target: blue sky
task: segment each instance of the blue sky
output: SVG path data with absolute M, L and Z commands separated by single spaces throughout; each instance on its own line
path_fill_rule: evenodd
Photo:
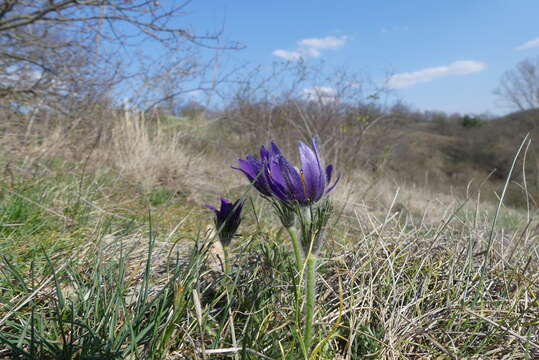
M 488 111 L 499 115 L 510 111 L 499 103 L 493 93 L 503 72 L 514 67 L 519 61 L 529 57 L 539 56 L 539 0 L 454 0 L 450 1 L 418 0 L 388 0 L 384 1 L 364 0 L 259 1 L 251 0 L 195 0 L 188 7 L 189 14 L 181 20 L 200 32 L 224 29 L 224 39 L 238 41 L 246 47 L 242 50 L 228 54 L 230 62 L 270 65 L 274 61 L 294 60 L 301 56 L 307 62 L 325 61 L 326 65 L 366 74 L 376 81 L 383 81 L 388 73 L 393 74 L 389 82 L 396 96 L 419 109 L 467 113 L 480 113 Z

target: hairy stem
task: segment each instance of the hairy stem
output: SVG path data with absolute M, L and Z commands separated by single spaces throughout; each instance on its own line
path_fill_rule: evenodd
M 313 339 L 313 329 L 315 305 L 315 301 L 316 293 L 315 289 L 316 267 L 316 256 L 312 253 L 307 254 L 306 265 L 305 294 L 306 298 L 305 317 L 304 341 L 306 352 L 310 353 L 312 345 Z
M 230 262 L 228 246 L 223 246 L 224 264 L 224 272 L 226 277 L 227 291 L 227 301 L 229 313 L 229 322 L 232 341 L 232 345 L 237 348 L 237 343 L 235 330 L 233 312 L 231 306 L 231 299 L 232 293 L 234 286 L 231 276 L 231 266 Z M 234 359 L 239 359 L 238 355 L 236 354 Z
M 294 226 L 291 226 L 286 228 L 290 236 L 293 245 L 296 265 L 297 267 L 298 274 L 301 274 L 303 269 L 303 259 L 301 245 L 298 237 L 297 230 Z
M 224 262 L 224 272 L 226 276 L 229 276 L 231 273 L 231 269 L 229 255 L 228 247 L 227 246 L 223 246 Z

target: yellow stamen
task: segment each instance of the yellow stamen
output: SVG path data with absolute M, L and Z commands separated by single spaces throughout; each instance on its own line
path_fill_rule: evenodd
M 304 193 L 307 193 L 307 191 L 305 179 L 304 173 L 302 169 L 300 171 L 300 176 L 303 187 Z

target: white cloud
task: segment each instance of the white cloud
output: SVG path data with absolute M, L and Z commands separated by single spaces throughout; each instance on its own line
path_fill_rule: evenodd
M 299 60 L 302 56 L 302 54 L 296 51 L 290 51 L 279 49 L 272 52 L 273 55 L 279 57 L 292 61 L 293 60 Z
M 328 36 L 321 38 L 309 38 L 298 41 L 298 46 L 307 48 L 316 49 L 334 49 L 342 47 L 348 39 L 347 36 L 336 37 L 332 36 Z
M 337 93 L 336 89 L 329 87 L 322 86 L 318 86 L 318 87 L 309 88 L 303 90 L 303 93 L 309 95 L 316 95 L 331 96 L 335 96 L 338 94 Z
M 389 87 L 394 89 L 410 87 L 418 83 L 429 82 L 437 78 L 449 76 L 456 76 L 469 74 L 479 72 L 483 70 L 487 67 L 487 64 L 482 62 L 461 60 L 462 61 L 456 61 L 448 65 L 444 66 L 426 68 L 418 71 L 401 73 L 391 76 L 388 80 Z
M 319 101 L 323 103 L 334 102 L 338 101 L 338 97 L 337 90 L 333 88 L 329 87 L 321 86 L 311 88 L 305 89 L 304 88 L 303 93 L 307 98 L 308 100 L 315 101 Z
M 307 38 L 298 41 L 296 49 L 291 51 L 289 50 L 277 49 L 271 53 L 275 56 L 280 57 L 290 61 L 294 60 L 298 60 L 302 58 L 315 57 L 319 57 L 321 54 L 321 50 L 330 49 L 337 49 L 343 46 L 349 38 L 346 36 L 337 37 L 331 36 L 327 36 L 320 38 Z
M 304 48 L 299 50 L 299 52 L 305 56 L 310 57 L 317 57 L 321 55 L 321 53 L 319 49 L 315 48 Z
M 523 50 L 532 48 L 537 47 L 539 47 L 539 37 L 534 39 L 533 39 L 522 44 L 517 47 L 516 50 Z

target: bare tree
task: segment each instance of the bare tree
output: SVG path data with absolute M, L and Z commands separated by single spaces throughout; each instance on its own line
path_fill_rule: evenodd
M 294 147 L 298 138 L 308 142 L 314 134 L 321 137 L 321 145 L 328 161 L 352 167 L 378 161 L 377 157 L 380 151 L 373 151 L 372 155 L 361 151 L 367 135 L 372 133 L 375 138 L 380 124 L 388 120 L 382 103 L 388 91 L 365 77 L 342 70 L 324 70 L 323 65 L 309 65 L 302 62 L 276 63 L 271 72 L 265 73 L 256 69 L 237 81 L 238 87 L 233 95 L 233 101 L 227 106 L 220 120 L 221 125 L 237 137 L 241 146 L 253 149 L 270 139 L 278 139 L 280 145 L 285 149 Z M 390 140 L 387 134 L 384 141 Z M 382 146 L 383 141 L 377 141 Z
M 504 102 L 512 108 L 519 110 L 526 110 L 539 108 L 539 57 L 524 60 L 520 62 L 512 69 L 505 72 L 501 78 L 499 87 L 495 90 L 495 94 L 499 96 Z
M 186 24 L 180 24 L 186 16 L 186 8 L 192 1 L 154 0 L 1 0 L 0 5 L 0 106 L 11 108 L 42 106 L 52 107 L 67 114 L 82 104 L 102 101 L 103 97 L 110 98 L 112 89 L 119 90 L 122 95 L 136 96 L 140 106 L 149 106 L 160 103 L 163 97 L 170 98 L 198 88 L 208 89 L 211 82 L 195 84 L 194 77 L 207 69 L 214 58 L 201 56 L 199 52 L 205 49 L 238 49 L 238 44 L 221 44 L 220 32 L 209 34 L 199 34 Z M 176 87 L 169 89 L 164 96 L 161 90 L 163 78 Z M 182 80 L 191 82 L 189 88 L 180 86 Z M 147 44 L 151 52 L 142 50 L 141 44 Z

